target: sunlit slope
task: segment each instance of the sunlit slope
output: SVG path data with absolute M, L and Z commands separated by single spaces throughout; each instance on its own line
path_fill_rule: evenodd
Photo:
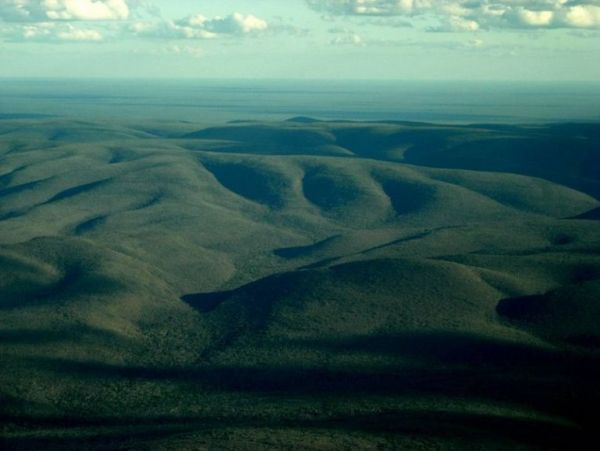
M 597 206 L 597 201 L 585 194 L 547 181 L 514 175 L 431 169 L 353 158 L 220 154 L 215 152 L 187 151 L 163 141 L 141 140 L 117 145 L 112 143 L 70 144 L 54 148 L 11 153 L 5 157 L 0 218 L 1 241 L 14 243 L 42 236 L 74 236 L 87 237 L 158 267 L 185 290 L 212 289 L 235 277 L 237 269 L 252 271 L 247 280 L 262 274 L 260 265 L 242 269 L 249 257 L 270 256 L 269 250 L 305 242 L 316 242 L 342 232 L 367 231 L 372 234 L 380 231 L 387 236 L 392 228 L 399 237 L 406 228 L 432 229 L 504 221 L 543 221 L 582 214 Z
M 11 354 L 24 345 L 33 355 L 72 358 L 104 359 L 121 362 L 130 360 L 175 361 L 190 350 L 181 345 L 191 340 L 198 346 L 201 342 L 199 324 L 192 319 L 188 308 L 174 301 L 178 295 L 151 267 L 104 247 L 98 247 L 86 239 L 57 238 L 38 238 L 19 244 L 0 247 L 0 270 L 3 276 L 0 282 L 1 334 L 5 352 Z M 172 352 L 178 345 L 181 352 Z M 167 359 L 163 352 L 171 353 Z
M 600 234 L 597 221 L 599 133 L 593 125 L 517 126 L 444 126 L 431 124 L 324 122 L 300 118 L 282 123 L 237 123 L 209 129 L 193 124 L 121 124 L 44 120 L 0 120 L 0 358 L 0 435 L 11 448 L 213 448 L 338 449 L 345 446 L 417 449 L 478 447 L 488 449 L 546 449 L 567 447 L 590 434 L 600 394 L 594 386 L 600 373 L 598 315 L 600 268 Z

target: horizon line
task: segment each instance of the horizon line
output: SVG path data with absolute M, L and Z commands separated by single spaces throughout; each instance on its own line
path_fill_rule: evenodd
M 330 82 L 334 83 L 353 82 L 385 82 L 408 83 L 489 83 L 516 84 L 588 84 L 600 86 L 600 80 L 544 80 L 522 79 L 517 80 L 511 79 L 411 79 L 389 78 L 318 78 L 263 77 L 259 78 L 241 77 L 153 77 L 119 76 L 115 77 L 93 76 L 4 76 L 0 75 L 0 81 L 53 81 L 66 80 L 89 81 L 205 81 L 210 82 L 214 81 L 225 82 L 229 81 L 246 82 Z

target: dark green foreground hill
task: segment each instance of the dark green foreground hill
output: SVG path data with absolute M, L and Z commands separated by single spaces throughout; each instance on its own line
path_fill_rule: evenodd
M 96 123 L 50 119 L 0 119 L 0 449 L 578 449 L 596 436 L 600 375 L 600 125 L 570 124 L 525 127 L 488 125 L 456 126 L 389 122 L 381 123 L 325 122 L 300 118 L 278 123 L 242 122 L 208 129 L 188 123 Z

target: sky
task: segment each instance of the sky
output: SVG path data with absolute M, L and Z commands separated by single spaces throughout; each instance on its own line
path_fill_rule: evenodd
M 79 78 L 312 79 L 473 80 L 538 81 L 600 81 L 600 0 L 216 0 L 0 0 L 0 77 Z

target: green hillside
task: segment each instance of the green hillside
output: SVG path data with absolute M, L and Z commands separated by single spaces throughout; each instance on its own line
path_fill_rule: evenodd
M 600 227 L 600 129 L 596 123 L 528 126 L 444 125 L 391 122 L 326 122 L 299 117 L 285 122 L 240 122 L 212 128 L 190 123 L 98 123 L 40 118 L 0 119 L 0 447 L 6 449 L 540 449 L 577 449 L 595 436 L 595 411 L 600 399 Z

